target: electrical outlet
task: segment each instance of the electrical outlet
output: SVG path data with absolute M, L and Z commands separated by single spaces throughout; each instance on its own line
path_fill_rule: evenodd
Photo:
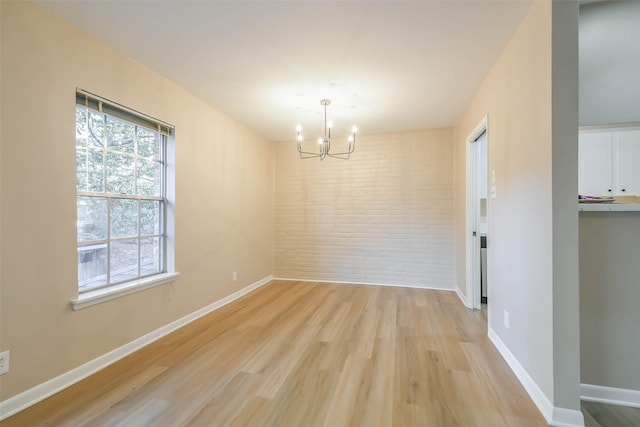
M 509 312 L 505 310 L 504 313 L 504 325 L 507 329 L 508 328 L 510 327 Z
M 235 281 L 237 280 L 237 272 L 234 271 L 232 274 L 232 280 Z
M 9 351 L 5 351 L 5 352 L 0 353 L 0 376 L 9 372 Z

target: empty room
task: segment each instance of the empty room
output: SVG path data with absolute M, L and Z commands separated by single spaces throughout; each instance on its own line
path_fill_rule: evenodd
M 633 221 L 640 206 L 620 183 L 621 199 L 590 191 L 585 203 L 578 203 L 578 189 L 593 173 L 583 167 L 583 134 L 610 135 L 612 147 L 640 126 L 637 86 L 608 86 L 592 52 L 607 52 L 610 63 L 617 50 L 601 46 L 602 37 L 639 12 L 633 2 L 552 1 L 38 1 L 1 1 L 0 210 L 0 420 L 1 426 L 578 426 L 635 425 L 640 398 L 637 314 L 616 309 L 637 298 L 635 262 L 612 264 L 606 258 L 627 233 L 613 228 Z M 620 82 L 623 67 L 609 66 L 611 81 Z M 621 234 L 607 244 L 598 232 Z M 605 283 L 615 301 L 601 297 Z M 621 57 L 635 56 L 633 42 Z

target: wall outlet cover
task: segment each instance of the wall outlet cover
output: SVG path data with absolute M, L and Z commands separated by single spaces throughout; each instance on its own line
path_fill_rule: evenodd
M 5 351 L 5 352 L 0 353 L 0 376 L 9 372 L 9 355 L 10 357 L 9 351 Z

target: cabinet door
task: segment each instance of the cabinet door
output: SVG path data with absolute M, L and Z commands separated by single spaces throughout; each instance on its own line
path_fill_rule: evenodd
M 625 130 L 615 132 L 615 137 L 618 148 L 617 151 L 617 159 L 618 171 L 617 176 L 618 180 L 617 185 L 617 195 L 631 195 L 635 196 L 640 195 L 640 130 Z
M 584 195 L 600 196 L 613 194 L 613 170 L 612 147 L 612 132 L 604 131 L 599 132 L 581 132 L 579 135 L 579 184 L 578 188 L 579 194 Z

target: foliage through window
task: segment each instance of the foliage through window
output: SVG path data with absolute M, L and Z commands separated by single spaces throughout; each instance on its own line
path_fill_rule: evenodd
M 79 94 L 76 109 L 77 241 L 78 285 L 79 293 L 162 273 L 166 271 L 165 250 L 166 239 L 165 228 L 166 186 L 165 158 L 167 135 L 157 130 L 138 124 L 133 115 L 127 120 L 129 112 L 115 110 L 111 104 L 108 112 L 119 111 L 117 116 L 104 112 L 102 102 L 94 103 L 96 110 L 88 102 L 82 103 L 82 98 Z

